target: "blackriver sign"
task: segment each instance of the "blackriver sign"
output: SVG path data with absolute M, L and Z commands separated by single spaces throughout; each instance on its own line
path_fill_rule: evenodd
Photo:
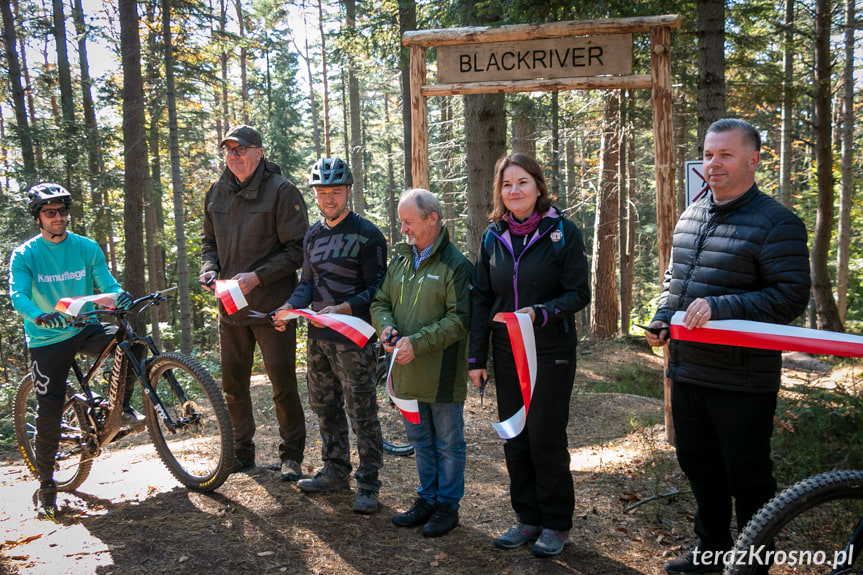
M 473 44 L 438 46 L 438 83 L 484 82 L 581 77 L 632 74 L 632 34 L 615 34 L 597 36 Z

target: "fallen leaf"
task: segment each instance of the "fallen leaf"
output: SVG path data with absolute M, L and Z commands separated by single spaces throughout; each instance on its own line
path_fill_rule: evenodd
M 186 562 L 188 559 L 188 557 L 186 556 L 182 556 L 179 558 L 179 562 L 182 563 Z
M 261 552 L 257 553 L 257 556 L 261 557 L 265 557 L 274 555 L 276 553 L 272 551 L 263 551 L 265 552 Z

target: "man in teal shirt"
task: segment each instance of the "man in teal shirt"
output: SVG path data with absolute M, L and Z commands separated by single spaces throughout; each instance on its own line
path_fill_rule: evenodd
M 90 295 L 96 293 L 119 293 L 115 304 L 120 308 L 128 307 L 133 301 L 111 274 L 99 245 L 92 240 L 67 231 L 67 216 L 72 196 L 60 185 L 43 183 L 30 188 L 28 207 L 41 232 L 16 248 L 10 257 L 9 290 L 13 306 L 23 319 L 37 399 L 35 450 L 35 465 L 41 485 L 36 494 L 37 513 L 43 516 L 52 516 L 56 511 L 56 486 L 53 480 L 54 459 L 59 443 L 61 418 L 65 402 L 66 380 L 76 353 L 97 356 L 109 344 L 117 330 L 116 326 L 93 323 L 82 329 L 71 326 L 68 316 L 53 309 L 60 298 Z M 134 388 L 134 374 L 127 372 L 127 382 L 122 421 L 127 427 L 140 428 L 145 420 L 128 405 Z

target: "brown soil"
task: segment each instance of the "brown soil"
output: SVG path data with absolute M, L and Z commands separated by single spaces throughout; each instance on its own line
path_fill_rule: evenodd
M 513 523 L 501 443 L 489 424 L 495 417 L 494 386 L 489 386 L 483 407 L 473 390 L 465 408 L 468 461 L 459 529 L 440 539 L 424 539 L 418 530 L 393 527 L 390 516 L 411 506 L 417 484 L 414 458 L 386 455 L 382 476 L 381 511 L 370 517 L 352 513 L 353 491 L 306 496 L 290 483 L 281 483 L 276 470 L 264 469 L 253 475 L 235 474 L 213 494 L 194 493 L 180 487 L 163 466 L 144 432 L 99 459 L 79 492 L 58 496 L 63 510 L 56 521 L 35 520 L 30 499 L 37 485 L 14 453 L 0 454 L 0 574 L 114 574 L 357 573 L 368 574 L 433 573 L 450 574 L 497 573 L 660 574 L 665 557 L 676 555 L 691 538 L 692 498 L 669 445 L 665 442 L 661 401 L 628 395 L 581 393 L 589 381 L 611 378 L 622 365 L 639 363 L 660 374 L 663 361 L 637 343 L 613 342 L 582 345 L 569 425 L 571 467 L 576 488 L 576 509 L 570 543 L 558 558 L 540 560 L 533 558 L 528 547 L 512 551 L 494 550 L 491 541 Z M 259 376 L 252 382 L 260 407 L 257 442 L 259 464 L 276 463 L 277 436 L 267 380 Z M 303 471 L 310 475 L 320 463 L 320 440 L 314 415 L 307 411 L 308 441 Z M 624 509 L 645 498 L 677 489 L 681 495 L 657 498 L 628 512 Z

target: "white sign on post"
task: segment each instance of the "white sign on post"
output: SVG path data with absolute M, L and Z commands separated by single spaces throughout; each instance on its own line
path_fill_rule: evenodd
M 685 161 L 686 207 L 705 196 L 710 189 L 702 170 L 702 161 Z

